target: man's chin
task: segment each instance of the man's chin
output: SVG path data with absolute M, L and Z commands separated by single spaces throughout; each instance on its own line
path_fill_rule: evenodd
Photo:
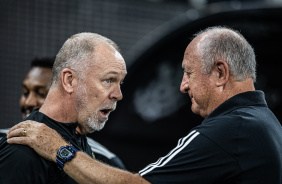
M 103 129 L 105 125 L 106 121 L 102 121 L 104 122 L 99 123 L 101 122 L 95 123 L 97 122 L 93 123 L 88 123 L 87 126 L 86 130 L 86 134 L 96 132 L 94 131 L 99 131 Z
M 94 131 L 99 131 L 103 129 L 105 125 L 106 121 L 102 123 L 99 123 L 99 125 L 96 125 Z
M 195 114 L 200 115 L 200 111 L 196 105 L 194 104 L 192 104 L 191 109 L 191 111 Z

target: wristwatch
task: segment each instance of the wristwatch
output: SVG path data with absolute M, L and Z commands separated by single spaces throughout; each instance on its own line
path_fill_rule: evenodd
M 66 145 L 68 146 L 64 146 L 60 147 L 60 148 L 57 152 L 57 154 L 56 158 L 57 156 L 56 162 L 57 160 L 57 167 L 61 170 L 63 170 L 64 164 L 69 161 L 73 158 L 74 158 L 76 150 L 77 152 L 78 150 L 72 146 Z

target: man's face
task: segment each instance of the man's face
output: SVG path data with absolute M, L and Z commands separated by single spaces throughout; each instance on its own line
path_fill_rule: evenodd
M 122 95 L 120 86 L 127 72 L 125 62 L 123 58 L 118 51 L 106 45 L 99 45 L 95 51 L 95 56 L 92 56 L 91 61 L 91 65 L 87 71 L 85 80 L 80 80 L 77 89 L 75 100 L 75 106 L 78 113 L 78 120 L 80 128 L 82 131 L 82 133 L 90 133 L 94 131 L 99 131 L 104 127 L 105 123 L 108 119 L 109 115 L 111 111 L 115 110 L 117 101 L 122 100 Z
M 41 107 L 44 101 L 49 90 L 52 76 L 52 70 L 51 68 L 39 67 L 32 67 L 24 80 L 22 86 L 22 95 L 20 99 L 20 106 L 22 114 L 22 118 L 26 117 L 30 114 L 33 109 Z
M 191 109 L 193 113 L 201 115 L 202 117 L 206 117 L 209 114 L 210 110 L 211 96 L 213 92 L 212 84 L 213 86 L 212 78 L 210 75 L 204 74 L 202 73 L 200 57 L 197 46 L 198 42 L 197 38 L 191 42 L 188 46 L 185 52 L 183 61 L 182 65 L 184 72 L 182 82 L 180 88 L 181 92 L 186 93 L 188 93 L 191 99 L 192 105 L 191 104 Z

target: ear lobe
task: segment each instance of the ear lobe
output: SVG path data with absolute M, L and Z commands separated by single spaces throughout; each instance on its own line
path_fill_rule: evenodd
M 61 74 L 61 78 L 62 86 L 65 91 L 70 94 L 74 91 L 74 87 L 76 78 L 75 72 L 72 70 L 68 68 L 66 68 L 62 70 Z
M 217 86 L 221 86 L 223 85 L 228 81 L 229 77 L 229 67 L 227 63 L 225 63 L 227 62 L 223 60 L 219 60 L 215 62 L 215 65 L 217 73 L 217 80 L 216 84 Z

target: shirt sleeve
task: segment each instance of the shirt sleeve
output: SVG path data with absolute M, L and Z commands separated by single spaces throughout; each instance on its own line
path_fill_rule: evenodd
M 7 144 L 6 139 L 7 138 L 3 138 L 0 142 L 0 183 L 24 183 L 33 184 L 46 183 L 48 179 L 47 180 L 48 172 L 48 167 L 45 160 L 38 155 L 30 148 L 27 146 L 12 144 Z
M 232 156 L 227 153 L 206 137 L 202 135 L 196 131 L 192 131 L 189 135 L 179 140 L 178 145 L 168 154 L 164 157 L 162 157 L 156 162 L 149 165 L 138 173 L 142 176 L 142 177 L 153 184 L 180 184 L 199 183 L 203 184 L 214 183 L 223 183 L 236 175 L 238 168 L 237 163 Z

